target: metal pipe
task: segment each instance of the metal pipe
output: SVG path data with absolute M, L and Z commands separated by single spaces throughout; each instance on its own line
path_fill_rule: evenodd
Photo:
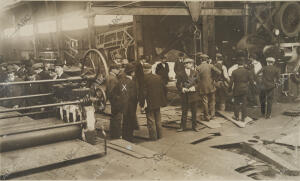
M 0 113 L 4 113 L 18 111 L 33 109 L 38 108 L 44 108 L 51 107 L 62 106 L 66 105 L 79 104 L 83 102 L 81 100 L 77 100 L 75 101 L 71 101 L 59 103 L 48 104 L 42 105 L 31 106 L 25 107 L 14 108 L 8 109 L 0 110 Z
M 19 99 L 25 99 L 29 98 L 40 97 L 54 95 L 53 93 L 47 93 L 43 94 L 39 94 L 29 95 L 23 96 L 9 97 L 0 98 L 0 101 L 5 101 Z
M 44 130 L 51 129 L 59 128 L 64 127 L 76 125 L 81 125 L 86 123 L 86 121 L 79 121 L 81 122 L 66 123 L 58 124 L 44 127 L 31 129 L 30 130 L 20 131 L 15 132 L 6 134 L 0 134 L 0 136 L 6 136 L 19 134 L 31 132 Z
M 8 115 L 4 116 L 0 116 L 0 119 L 6 119 L 20 117 L 28 116 L 47 113 L 53 112 L 53 110 L 51 111 L 45 111 L 33 112 L 21 114 Z
M 35 84 L 48 83 L 56 83 L 63 82 L 72 81 L 76 81 L 83 80 L 83 78 L 81 77 L 70 77 L 72 78 L 64 79 L 57 79 L 53 80 L 51 79 L 47 80 L 43 80 L 27 81 L 11 82 L 4 82 L 0 83 L 0 86 L 17 85 Z

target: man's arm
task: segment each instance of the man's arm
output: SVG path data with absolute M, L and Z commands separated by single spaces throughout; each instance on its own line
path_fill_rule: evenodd
M 211 64 L 210 65 L 211 67 L 213 71 L 214 71 L 218 74 L 220 75 L 222 72 L 215 66 Z

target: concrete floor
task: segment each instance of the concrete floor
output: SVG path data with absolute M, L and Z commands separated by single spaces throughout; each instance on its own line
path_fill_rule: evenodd
M 300 125 L 298 120 L 281 114 L 282 112 L 298 105 L 297 103 L 290 103 L 288 104 L 275 104 L 272 119 L 268 119 L 260 118 L 252 124 L 248 125 L 244 128 L 239 128 L 229 121 L 223 123 L 221 128 L 211 129 L 205 128 L 198 132 L 189 131 L 177 133 L 175 129 L 169 128 L 163 128 L 163 138 L 157 141 L 149 141 L 137 138 L 135 142 L 146 149 L 152 150 L 164 156 L 159 158 L 139 159 L 129 156 L 113 150 L 109 149 L 106 156 L 96 159 L 87 161 L 80 163 L 16 178 L 18 179 L 135 179 L 173 179 L 212 179 L 245 180 L 252 179 L 244 174 L 238 173 L 235 169 L 247 165 L 252 159 L 244 155 L 225 150 L 214 148 L 212 146 L 243 142 L 251 139 L 255 136 L 261 140 L 266 140 L 271 141 L 280 137 L 284 134 L 290 133 L 297 130 Z M 267 147 L 289 162 L 300 163 L 300 159 L 295 156 L 295 151 L 289 149 L 278 145 L 271 144 Z M 180 120 L 179 108 L 172 110 L 176 112 L 162 111 L 163 122 L 167 120 Z M 139 118 L 140 130 L 134 134 L 144 137 L 148 136 L 145 117 L 144 115 L 138 115 Z M 275 176 L 262 178 L 265 179 L 277 179 L 300 180 L 299 176 L 287 176 L 280 174 L 276 174 Z M 195 144 L 190 143 L 196 140 L 207 136 L 217 132 L 221 133 L 221 136 L 215 136 L 211 139 Z M 258 108 L 249 108 L 249 114 L 253 117 L 259 117 L 259 112 Z M 289 151 L 289 156 L 285 153 Z

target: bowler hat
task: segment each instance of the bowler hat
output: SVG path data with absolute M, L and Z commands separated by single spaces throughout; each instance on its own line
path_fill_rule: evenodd
M 135 71 L 135 66 L 131 63 L 130 63 L 126 65 L 124 72 L 126 73 L 130 73 L 134 71 Z

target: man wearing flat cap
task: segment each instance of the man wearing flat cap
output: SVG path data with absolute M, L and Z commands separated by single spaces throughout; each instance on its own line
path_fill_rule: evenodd
M 137 126 L 137 121 L 136 112 L 138 99 L 137 86 L 137 82 L 134 78 L 135 74 L 135 70 L 136 68 L 134 64 L 130 63 L 128 64 L 127 64 L 124 70 L 125 75 L 120 78 L 122 98 L 123 110 L 123 115 L 122 134 L 122 138 L 128 141 L 132 142 L 133 140 L 133 133 Z
M 267 119 L 271 118 L 272 104 L 273 102 L 274 90 L 276 86 L 276 84 L 279 80 L 280 76 L 280 70 L 274 66 L 275 60 L 276 59 L 272 57 L 268 57 L 267 59 L 266 57 L 267 66 L 263 67 L 258 73 L 258 74 L 262 73 L 262 82 L 260 94 L 261 112 L 262 115 Z
M 218 68 L 213 65 L 208 63 L 209 59 L 208 55 L 204 54 L 201 55 L 202 59 L 202 63 L 198 66 L 197 65 L 196 69 L 198 72 L 198 80 L 197 78 L 198 85 L 197 83 L 198 90 L 200 97 L 200 101 L 203 107 L 204 115 L 204 120 L 207 121 L 214 118 L 215 116 L 215 95 L 216 89 L 213 78 L 213 73 L 217 74 L 217 75 L 221 74 L 221 72 Z
M 180 74 L 180 72 L 183 72 L 185 68 L 184 65 L 184 61 L 183 63 L 184 59 L 184 53 L 181 52 L 177 55 L 179 56 L 177 61 L 175 63 L 174 67 L 174 71 L 177 77 L 178 74 Z
M 144 76 L 144 88 L 145 102 L 144 106 L 146 111 L 147 123 L 147 128 L 148 126 L 150 140 L 156 140 L 162 138 L 162 130 L 161 119 L 160 108 L 166 106 L 167 104 L 166 92 L 166 87 L 160 76 L 152 73 L 152 67 L 150 64 L 146 63 L 143 66 L 145 75 Z
M 110 130 L 110 135 L 111 139 L 118 139 L 121 137 L 122 133 L 122 124 L 121 126 L 122 120 L 122 115 L 123 117 L 122 110 L 122 100 L 121 93 L 122 95 L 121 88 L 121 84 L 118 78 L 120 71 L 121 65 L 114 64 L 110 66 L 110 70 L 109 74 L 106 79 L 106 94 L 109 101 L 111 105 L 111 109 Z
M 156 68 L 155 73 L 160 76 L 166 85 L 168 84 L 169 78 L 168 73 L 169 75 L 169 66 L 167 62 L 167 59 L 165 55 L 161 55 L 163 56 L 160 56 L 160 63 L 157 64 Z
M 196 118 L 197 112 L 197 101 L 199 100 L 196 88 L 197 84 L 197 72 L 193 70 L 193 66 L 194 60 L 190 59 L 191 58 L 186 58 L 184 61 L 185 69 L 184 71 L 180 73 L 177 77 L 176 87 L 180 93 L 181 99 L 181 107 L 182 111 L 181 122 L 181 126 L 179 130 L 177 131 L 185 131 L 186 129 L 186 124 L 188 111 L 189 107 L 191 109 L 192 117 L 192 128 L 194 131 L 198 131 L 197 127 L 196 126 L 197 122 Z
M 240 121 L 239 116 L 240 108 L 242 113 L 241 121 L 244 122 L 246 117 L 247 117 L 247 101 L 248 91 L 250 86 L 254 86 L 253 76 L 251 75 L 250 71 L 245 68 L 244 65 L 247 59 L 245 55 L 240 55 L 237 57 L 238 63 L 238 68 L 232 72 L 232 75 L 229 87 L 229 91 L 233 90 L 234 104 L 234 115 L 233 119 Z

